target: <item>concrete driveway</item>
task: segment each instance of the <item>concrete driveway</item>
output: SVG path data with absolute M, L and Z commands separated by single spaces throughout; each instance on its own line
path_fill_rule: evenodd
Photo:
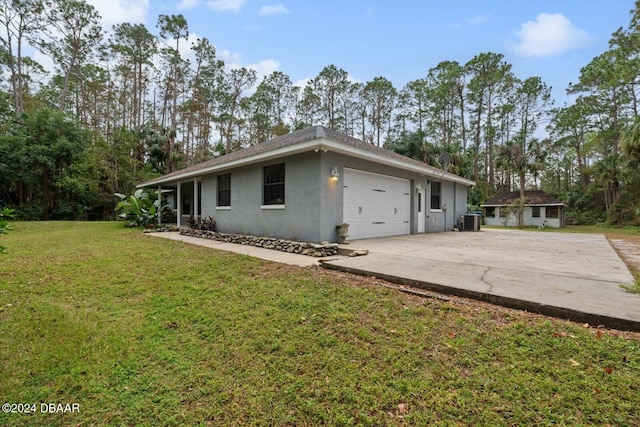
M 632 283 L 634 278 L 604 236 L 547 232 L 543 233 L 512 230 L 484 229 L 478 232 L 455 232 L 370 239 L 350 242 L 346 247 L 353 250 L 369 249 L 369 255 L 325 261 L 322 265 L 327 268 L 378 277 L 392 282 L 481 300 L 585 323 L 621 329 L 640 330 L 640 295 L 628 293 L 619 285 Z

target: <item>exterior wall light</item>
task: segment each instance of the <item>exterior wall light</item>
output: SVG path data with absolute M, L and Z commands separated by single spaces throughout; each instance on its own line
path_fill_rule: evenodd
M 332 180 L 337 181 L 340 175 L 339 174 L 337 166 L 334 166 L 332 170 L 331 171 L 330 175 Z
M 418 183 L 415 188 L 416 188 L 417 193 L 418 192 L 421 192 L 423 189 L 420 183 Z

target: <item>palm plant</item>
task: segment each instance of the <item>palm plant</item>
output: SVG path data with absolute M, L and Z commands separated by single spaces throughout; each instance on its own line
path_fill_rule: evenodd
M 160 201 L 150 199 L 148 194 L 143 189 L 138 189 L 131 195 L 127 195 L 119 193 L 114 194 L 122 200 L 116 206 L 116 212 L 121 219 L 128 221 L 127 227 L 135 227 L 154 228 L 158 223 L 158 217 L 161 212 L 166 209 L 167 205 L 162 205 Z
M 13 209 L 4 208 L 0 210 L 0 234 L 4 234 L 10 229 L 10 225 L 8 224 L 7 219 L 12 218 L 14 213 Z M 5 253 L 7 248 L 1 245 L 0 246 L 0 253 Z

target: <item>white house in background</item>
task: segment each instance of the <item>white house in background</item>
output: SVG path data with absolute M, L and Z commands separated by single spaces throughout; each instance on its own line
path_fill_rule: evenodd
M 540 190 L 533 190 L 524 192 L 525 198 L 524 223 L 524 227 L 543 227 L 560 228 L 565 225 L 564 206 L 562 202 Z M 500 193 L 481 205 L 483 210 L 485 225 L 514 227 L 518 226 L 518 217 L 517 210 L 513 207 L 520 199 L 520 192 L 518 191 Z

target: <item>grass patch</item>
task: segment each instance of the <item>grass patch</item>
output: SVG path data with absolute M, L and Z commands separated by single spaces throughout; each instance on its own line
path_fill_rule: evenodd
M 640 236 L 640 227 L 631 226 L 621 227 L 590 225 L 571 225 L 558 229 L 546 227 L 540 231 L 549 232 L 576 233 L 599 234 L 603 234 L 609 236 Z
M 640 276 L 638 273 L 634 274 L 635 281 L 633 284 L 629 285 L 621 285 L 624 289 L 631 293 L 640 294 Z
M 599 225 L 568 225 L 561 228 L 555 228 L 547 227 L 543 228 L 533 227 L 534 226 L 519 228 L 515 227 L 493 226 L 483 225 L 482 228 L 495 229 L 500 229 L 541 232 L 566 233 L 576 233 L 597 234 L 623 236 L 640 236 L 640 227 L 632 226 L 618 227 Z
M 640 335 L 596 330 L 565 322 L 460 299 L 441 301 L 423 299 L 368 284 L 371 280 L 317 269 L 302 269 L 147 236 L 116 223 L 14 223 L 14 232 L 4 237 L 10 253 L 0 256 L 0 389 L 4 402 L 80 404 L 80 414 L 32 414 L 0 413 L 0 425 L 18 426 L 197 425 L 346 425 L 637 425 L 640 413 L 637 401 L 640 381 Z

